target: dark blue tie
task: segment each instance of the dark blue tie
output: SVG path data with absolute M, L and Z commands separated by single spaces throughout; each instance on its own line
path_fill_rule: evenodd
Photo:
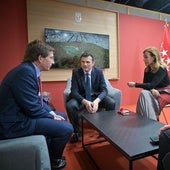
M 86 91 L 86 99 L 90 101 L 91 101 L 91 89 L 90 80 L 89 73 L 84 74 L 86 75 L 85 89 Z

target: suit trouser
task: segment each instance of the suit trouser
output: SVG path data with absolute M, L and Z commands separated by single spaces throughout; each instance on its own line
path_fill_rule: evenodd
M 159 152 L 158 161 L 158 165 L 157 169 L 160 170 L 169 170 L 170 168 L 170 129 L 167 129 L 169 130 L 164 130 L 166 131 L 162 132 L 159 138 Z
M 73 99 L 72 99 L 67 102 L 66 107 L 67 113 L 70 121 L 73 126 L 75 134 L 76 133 L 80 132 L 79 131 L 79 115 L 81 111 L 85 109 L 85 107 L 81 102 L 80 104 L 77 100 Z M 106 96 L 99 104 L 99 108 L 104 108 L 108 111 L 109 110 L 115 110 L 115 103 L 114 99 L 110 98 L 112 97 Z
M 39 118 L 41 119 L 37 119 L 36 124 L 35 131 L 35 135 L 41 135 L 39 134 L 46 136 L 47 143 L 50 157 L 51 161 L 53 159 L 57 159 L 61 158 L 66 144 L 69 140 L 73 132 L 73 128 L 71 124 L 69 122 L 65 121 L 56 120 L 47 118 Z M 66 114 L 58 112 L 57 115 L 61 115 L 62 116 L 67 120 L 67 118 Z

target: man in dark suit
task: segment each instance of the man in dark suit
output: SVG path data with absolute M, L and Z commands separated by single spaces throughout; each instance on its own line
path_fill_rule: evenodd
M 70 138 L 73 131 L 72 125 L 68 122 L 66 114 L 59 112 L 54 112 L 43 100 L 41 93 L 41 83 L 39 77 L 41 71 L 48 71 L 54 62 L 54 49 L 48 45 L 43 42 L 38 40 L 34 40 L 28 44 L 25 53 L 23 61 L 20 65 L 14 68 L 9 72 L 7 74 L 2 81 L 0 87 L 0 139 L 6 139 L 32 135 L 42 135 L 46 136 L 52 168 L 53 170 L 61 168 L 66 165 L 66 160 L 62 155 L 66 144 Z
M 170 124 L 167 124 L 160 128 L 159 135 L 159 150 L 158 163 L 157 170 L 169 170 L 170 168 Z
M 94 66 L 94 58 L 92 54 L 85 52 L 80 56 L 81 67 L 74 69 L 72 73 L 72 81 L 70 99 L 66 104 L 66 108 L 70 122 L 72 123 L 74 129 L 74 133 L 70 141 L 71 143 L 76 142 L 78 141 L 78 137 L 79 137 L 81 133 L 79 127 L 79 125 L 78 114 L 80 110 L 85 109 L 90 113 L 94 113 L 97 112 L 98 108 L 101 107 L 106 109 L 107 110 L 114 110 L 115 108 L 115 102 L 111 97 L 107 96 L 107 91 L 106 84 L 105 82 L 103 73 L 101 69 Z M 91 83 L 87 83 L 89 78 Z M 85 84 L 90 84 L 88 85 Z M 89 87 L 86 86 L 91 86 Z

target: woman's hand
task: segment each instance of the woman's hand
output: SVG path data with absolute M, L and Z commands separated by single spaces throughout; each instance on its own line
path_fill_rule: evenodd
M 135 87 L 135 82 L 131 81 L 132 82 L 128 82 L 127 85 L 130 87 Z
M 152 94 L 156 97 L 159 97 L 160 95 L 159 91 L 155 89 L 152 89 L 150 90 Z

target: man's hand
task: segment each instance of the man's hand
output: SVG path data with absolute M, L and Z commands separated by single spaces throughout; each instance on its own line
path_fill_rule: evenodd
M 89 113 L 96 113 L 97 112 L 100 100 L 101 99 L 97 98 L 92 102 L 85 99 L 83 99 L 82 103 L 84 104 L 86 108 Z
M 92 113 L 96 113 L 98 109 L 100 100 L 101 99 L 97 98 L 92 102 Z
M 65 120 L 62 116 L 58 115 L 55 114 L 54 117 L 55 120 L 59 120 L 64 121 Z
M 65 120 L 62 116 L 58 115 L 55 115 L 57 114 L 53 111 L 48 112 L 55 117 L 53 118 L 56 120 Z
M 86 108 L 89 113 L 93 113 L 92 101 L 91 103 L 91 101 L 87 101 L 85 105 Z
M 85 106 L 87 111 L 90 113 L 93 113 L 93 109 L 92 102 L 85 99 L 83 99 L 82 102 Z
M 159 135 L 164 131 L 168 129 L 170 129 L 170 125 L 165 125 L 159 129 L 159 134 L 158 132 Z

